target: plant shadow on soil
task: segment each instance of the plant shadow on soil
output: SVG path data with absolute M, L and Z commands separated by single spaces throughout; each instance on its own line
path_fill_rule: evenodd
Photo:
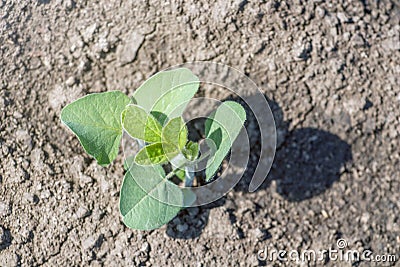
M 277 147 L 273 165 L 266 179 L 257 191 L 266 189 L 272 181 L 276 182 L 277 192 L 285 199 L 291 202 L 300 202 L 315 197 L 329 189 L 333 183 L 338 181 L 342 172 L 346 170 L 352 159 L 351 146 L 336 135 L 326 131 L 314 128 L 302 128 L 289 131 L 289 122 L 284 122 L 282 110 L 276 102 L 267 100 L 273 113 L 277 131 Z M 184 239 L 193 239 L 199 237 L 207 224 L 210 211 L 213 208 L 225 205 L 226 196 L 214 202 L 204 206 L 185 209 L 167 225 L 167 235 L 173 238 Z M 261 138 L 260 132 L 254 116 L 246 104 L 239 98 L 226 99 L 236 101 L 246 107 L 247 119 L 245 126 L 247 130 L 251 129 L 257 133 L 250 133 L 250 146 L 251 153 L 245 173 L 233 190 L 248 193 L 249 185 L 259 159 Z M 233 209 L 228 208 L 229 216 L 232 225 L 237 220 Z M 244 233 L 237 233 L 243 237 Z M 269 235 L 265 235 L 266 240 Z

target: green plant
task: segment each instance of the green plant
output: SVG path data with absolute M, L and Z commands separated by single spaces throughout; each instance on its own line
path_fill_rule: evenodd
M 199 80 L 190 70 L 183 68 L 160 72 L 150 78 L 136 90 L 131 98 L 119 91 L 90 94 L 67 105 L 61 112 L 61 121 L 75 133 L 86 152 L 95 158 L 100 165 L 105 166 L 113 162 L 118 153 L 123 131 L 125 131 L 140 144 L 141 148 L 137 154 L 127 157 L 124 163 L 126 171 L 120 195 L 120 210 L 125 224 L 130 228 L 146 230 L 157 228 L 174 218 L 183 207 L 189 206 L 195 201 L 195 197 L 189 188 L 181 188 L 170 180 L 174 177 L 179 177 L 187 186 L 191 186 L 193 181 L 195 166 L 199 159 L 207 158 L 207 167 L 205 173 L 205 180 L 209 181 L 214 176 L 225 157 L 228 153 L 246 118 L 245 111 L 240 104 L 230 101 L 223 102 L 205 121 L 205 142 L 210 149 L 205 153 L 199 153 L 199 146 L 197 142 L 188 140 L 188 130 L 182 117 L 184 111 L 188 103 L 198 90 Z M 169 173 L 164 172 L 167 165 L 170 169 Z

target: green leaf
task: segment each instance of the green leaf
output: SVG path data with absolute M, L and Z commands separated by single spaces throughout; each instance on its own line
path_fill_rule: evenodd
M 179 68 L 174 70 L 160 72 L 151 77 L 147 80 L 134 92 L 133 97 L 137 103 L 139 103 L 145 109 L 147 113 L 160 114 L 160 118 L 156 117 L 158 119 L 164 124 L 167 118 L 171 118 L 180 117 L 189 101 L 190 101 L 197 91 L 199 86 L 199 79 L 189 69 L 183 68 Z
M 183 149 L 187 141 L 188 131 L 184 121 L 182 117 L 176 117 L 178 118 L 171 119 L 164 127 L 162 131 L 162 142 L 172 144 L 178 147 L 180 151 L 182 149 Z
M 131 104 L 126 107 L 121 116 L 122 120 L 122 124 L 124 128 L 131 137 L 143 140 L 149 143 L 157 142 L 161 142 L 162 125 L 151 115 L 147 113 L 144 109 L 137 105 Z
M 122 129 L 120 117 L 122 111 L 130 100 L 126 95 L 119 91 L 112 91 L 110 92 L 90 94 L 67 105 L 61 112 L 61 121 L 76 134 L 85 151 L 96 159 L 99 164 L 103 166 L 110 164 L 116 157 L 118 153 L 120 141 L 122 136 Z
M 199 147 L 198 143 L 197 143 L 190 141 L 189 141 L 186 146 L 183 150 L 183 154 L 185 157 L 186 158 L 191 161 L 195 160 L 198 156 L 199 151 Z
M 141 230 L 149 230 L 158 228 L 165 224 L 175 217 L 180 210 L 184 203 L 184 192 L 178 186 L 167 180 L 164 177 L 157 168 L 161 166 L 141 166 L 133 164 L 125 175 L 120 194 L 120 211 L 123 217 L 123 221 L 125 225 L 131 228 Z
M 215 143 L 217 150 L 213 156 L 207 161 L 206 176 L 206 180 L 209 181 L 214 176 L 226 155 L 227 155 L 234 141 L 238 135 L 246 119 L 246 114 L 244 108 L 238 103 L 231 101 L 226 101 L 219 106 L 216 111 L 212 113 L 205 123 L 205 130 L 206 138 L 211 139 Z
M 166 143 L 153 143 L 142 148 L 137 154 L 135 158 L 135 162 L 140 165 L 145 165 L 162 164 L 167 162 L 177 155 L 179 154 L 179 150 L 173 145 Z
M 175 171 L 175 175 L 181 180 L 184 181 L 185 177 L 185 170 L 179 169 Z
M 125 158 L 123 166 L 125 171 L 129 170 L 130 166 L 134 163 L 134 160 L 135 156 L 129 156 Z

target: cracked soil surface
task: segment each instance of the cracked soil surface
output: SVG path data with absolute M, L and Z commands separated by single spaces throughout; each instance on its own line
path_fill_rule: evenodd
M 257 252 L 262 249 L 289 250 L 320 250 L 335 249 L 337 240 L 343 238 L 348 242 L 347 249 L 361 251 L 370 250 L 376 255 L 396 255 L 396 262 L 382 262 L 354 261 L 354 266 L 399 266 L 400 259 L 400 6 L 397 0 L 331 1 L 279 1 L 275 0 L 255 1 L 143 1 L 125 0 L 109 1 L 47 0 L 17 1 L 1 0 L 0 9 L 0 266 L 255 266 L 259 265 L 294 266 L 294 262 L 257 260 Z M 59 122 L 60 109 L 68 103 L 89 93 L 119 89 L 129 94 L 151 75 L 170 66 L 197 60 L 207 60 L 227 64 L 243 72 L 253 80 L 270 100 L 278 129 L 278 147 L 273 167 L 266 181 L 256 193 L 248 193 L 246 177 L 223 199 L 209 206 L 185 210 L 167 225 L 157 230 L 146 232 L 130 230 L 122 224 L 118 209 L 119 191 L 123 178 L 122 153 L 111 167 L 101 168 L 83 151 L 77 138 Z M 346 266 L 350 264 L 326 259 L 322 262 L 304 262 L 302 266 Z M 257 133 L 252 138 L 252 160 L 257 157 Z M 225 92 L 213 92 L 211 96 L 222 99 L 231 97 Z M 249 119 L 247 128 L 256 132 L 254 121 Z

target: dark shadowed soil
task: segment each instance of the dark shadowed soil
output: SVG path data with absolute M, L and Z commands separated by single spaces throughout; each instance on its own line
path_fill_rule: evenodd
M 331 1 L 224 1 L 139 1 L 129 0 L 109 1 L 47 0 L 15 1 L 1 0 L 0 9 L 0 266 L 208 266 L 253 266 L 262 265 L 293 266 L 295 262 L 273 261 L 258 261 L 258 250 L 325 250 L 337 248 L 337 239 L 347 240 L 347 249 L 360 251 L 370 250 L 375 255 L 395 255 L 398 262 L 383 262 L 353 261 L 354 266 L 399 266 L 400 257 L 400 8 L 397 0 Z M 59 122 L 60 109 L 73 100 L 89 93 L 119 89 L 129 94 L 151 75 L 173 65 L 195 60 L 208 60 L 227 64 L 243 72 L 256 82 L 270 101 L 278 129 L 278 146 L 274 164 L 266 182 L 254 193 L 248 193 L 248 181 L 258 152 L 257 127 L 251 117 L 247 124 L 253 151 L 246 177 L 224 198 L 209 206 L 185 210 L 175 219 L 160 229 L 148 232 L 130 230 L 122 224 L 118 206 L 119 192 L 123 176 L 122 153 L 114 164 L 107 168 L 100 167 L 82 149 L 77 138 Z M 349 266 L 352 264 L 327 259 L 319 262 L 304 262 L 299 265 Z M 214 91 L 207 96 L 222 99 L 231 97 L 227 92 Z

